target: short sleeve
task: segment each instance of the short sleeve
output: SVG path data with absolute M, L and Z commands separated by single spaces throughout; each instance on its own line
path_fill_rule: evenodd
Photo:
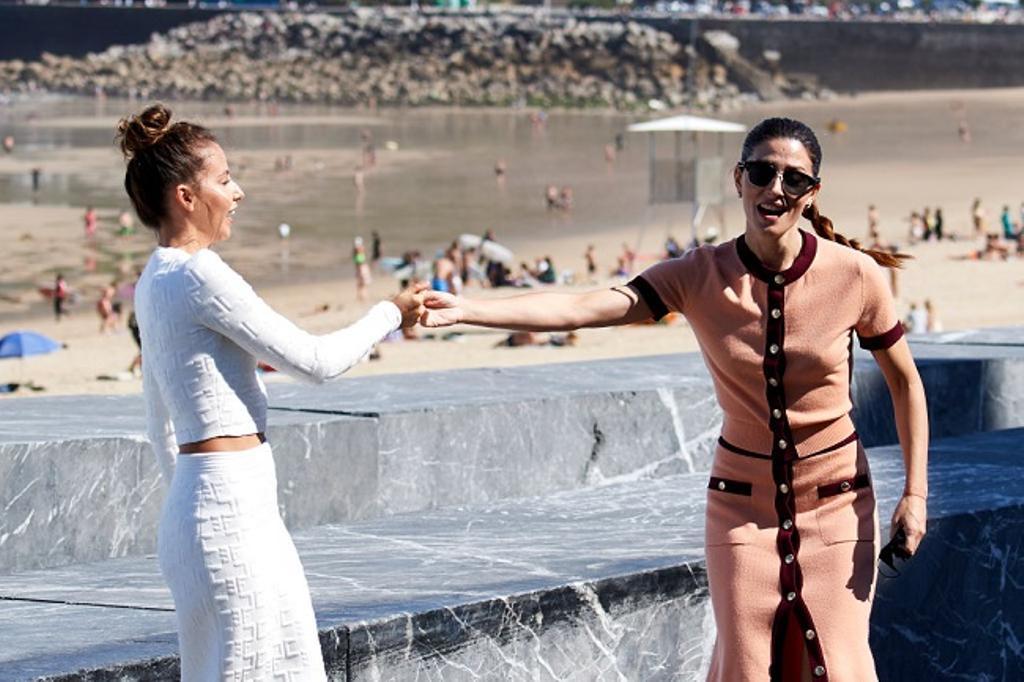
M 685 275 L 697 250 L 692 250 L 682 257 L 663 261 L 648 268 L 629 282 L 628 286 L 635 290 L 648 307 L 654 319 L 659 320 L 670 312 L 684 313 L 685 291 Z
M 884 350 L 894 345 L 904 334 L 904 330 L 896 311 L 894 300 L 883 268 L 872 260 L 866 258 L 861 261 L 861 310 L 859 319 L 855 328 L 862 348 L 868 350 Z

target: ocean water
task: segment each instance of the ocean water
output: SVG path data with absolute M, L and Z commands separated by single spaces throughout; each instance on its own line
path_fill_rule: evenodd
M 287 221 L 292 227 L 289 277 L 314 276 L 346 263 L 353 236 L 380 232 L 389 256 L 414 248 L 429 255 L 463 233 L 480 234 L 489 229 L 511 247 L 555 236 L 585 235 L 628 226 L 674 229 L 666 220 L 688 229 L 690 208 L 648 206 L 646 135 L 624 133 L 627 124 L 643 118 L 612 113 L 558 112 L 548 114 L 544 125 L 536 125 L 529 111 L 410 109 L 368 112 L 322 107 L 282 106 L 272 118 L 265 107 L 234 105 L 234 118 L 226 126 L 222 104 L 171 104 L 178 116 L 210 120 L 247 195 L 235 224 L 233 248 L 268 249 L 277 241 L 277 224 Z M 114 211 L 129 207 L 123 188 L 123 164 L 114 151 L 113 122 L 124 113 L 140 109 L 140 102 L 59 99 L 22 102 L 0 108 L 0 135 L 14 134 L 19 167 L 14 172 L 0 172 L 0 204 L 60 205 Z M 354 185 L 352 159 L 358 158 L 363 130 L 371 131 L 378 161 L 377 169 L 365 173 L 365 191 L 361 196 Z M 548 184 L 572 188 L 575 204 L 570 212 L 547 210 L 543 195 Z M 25 163 L 42 169 L 41 187 L 34 193 Z M 604 146 L 615 143 L 618 134 L 622 145 L 613 164 L 606 161 Z M 277 173 L 272 169 L 276 157 L 292 156 L 292 170 Z M 494 165 L 501 159 L 507 168 L 504 180 L 498 180 Z M 68 237 L 80 238 L 81 227 L 75 224 Z M 100 252 L 101 269 L 113 255 Z M 541 254 L 522 254 L 524 260 Z

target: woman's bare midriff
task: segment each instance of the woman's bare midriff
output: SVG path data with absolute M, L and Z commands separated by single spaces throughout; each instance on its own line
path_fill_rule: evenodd
M 220 436 L 181 445 L 179 449 L 179 454 L 199 454 L 216 452 L 239 451 L 255 448 L 267 441 L 262 432 L 240 436 Z

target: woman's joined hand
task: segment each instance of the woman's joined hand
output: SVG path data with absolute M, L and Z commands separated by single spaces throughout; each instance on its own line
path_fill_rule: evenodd
M 425 309 L 420 319 L 420 324 L 425 327 L 432 328 L 451 326 L 462 321 L 464 317 L 463 302 L 461 298 L 448 293 L 436 291 L 428 291 L 425 296 L 424 303 Z
M 892 518 L 891 528 L 893 532 L 901 524 L 907 537 L 906 548 L 912 555 L 916 552 L 926 532 L 927 512 L 927 501 L 919 495 L 904 494 L 897 506 Z
M 400 310 L 402 317 L 401 328 L 407 328 L 412 327 L 417 323 L 424 312 L 424 292 L 428 287 L 427 283 L 420 282 L 412 285 L 408 287 L 391 300 Z

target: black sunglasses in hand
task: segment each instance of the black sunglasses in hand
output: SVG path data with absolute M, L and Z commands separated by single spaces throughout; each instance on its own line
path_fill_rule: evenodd
M 897 567 L 897 560 L 906 561 L 910 559 L 912 555 L 907 547 L 907 538 L 905 530 L 902 525 L 899 525 L 890 541 L 881 549 L 879 556 L 879 560 L 886 565 L 893 571 L 892 575 L 881 574 L 885 577 L 890 578 L 900 577 L 901 572 Z
M 736 165 L 740 170 L 746 171 L 750 182 L 754 185 L 760 187 L 767 187 L 779 176 L 782 180 L 782 189 L 785 194 L 795 198 L 801 197 L 820 183 L 820 179 L 793 168 L 777 169 L 775 165 L 767 161 L 753 160 L 755 161 L 741 161 Z

